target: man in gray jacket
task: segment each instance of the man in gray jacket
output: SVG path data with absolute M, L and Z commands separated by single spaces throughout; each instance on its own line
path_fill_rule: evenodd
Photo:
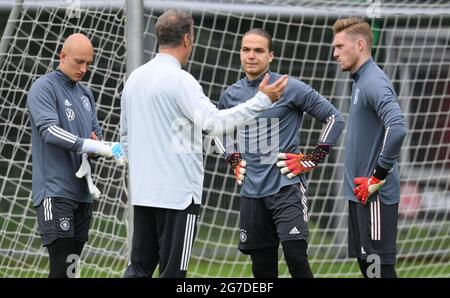
M 385 74 L 372 59 L 371 54 L 373 35 L 369 24 L 361 19 L 353 17 L 337 20 L 333 26 L 334 36 L 334 56 L 343 71 L 350 71 L 353 80 L 352 95 L 349 113 L 348 128 L 345 145 L 345 162 L 344 193 L 345 199 L 349 200 L 348 245 L 349 256 L 357 258 L 362 274 L 366 277 L 395 277 L 397 221 L 400 196 L 400 180 L 397 161 L 403 140 L 407 132 L 403 115 L 398 104 L 394 88 Z
M 257 278 L 278 278 L 278 249 L 281 242 L 287 266 L 292 278 L 309 278 L 313 277 L 307 256 L 308 239 L 309 235 L 305 172 L 313 170 L 326 156 L 336 142 L 344 127 L 344 120 L 342 115 L 329 101 L 310 86 L 294 78 L 289 78 L 289 82 L 280 102 L 260 114 L 252 125 L 240 126 L 237 131 L 238 138 L 236 147 L 229 134 L 225 139 L 224 156 L 233 170 L 238 184 L 242 184 L 240 203 L 240 239 L 238 247 L 241 252 L 251 256 L 253 276 Z M 253 28 L 245 33 L 242 39 L 240 52 L 241 64 L 246 76 L 229 87 L 222 95 L 219 101 L 219 108 L 229 108 L 240 104 L 257 92 L 257 87 L 266 75 L 270 75 L 270 82 L 278 79 L 281 75 L 270 70 L 270 64 L 274 58 L 272 47 L 272 35 L 262 28 Z M 300 131 L 305 113 L 324 124 L 323 132 L 315 149 L 308 154 L 300 153 Z
M 85 179 L 79 179 L 76 174 L 82 164 L 82 153 L 112 157 L 113 153 L 110 146 L 101 142 L 102 132 L 97 118 L 94 99 L 91 91 L 79 83 L 87 71 L 93 60 L 93 46 L 87 37 L 79 33 L 70 35 L 64 42 L 60 55 L 60 63 L 56 70 L 36 80 L 30 88 L 27 100 L 32 134 L 32 155 L 33 159 L 32 182 L 33 205 L 36 209 L 38 224 L 43 244 L 48 250 L 50 262 L 49 277 L 62 278 L 72 276 L 73 272 L 68 272 L 68 268 L 81 254 L 84 245 L 87 240 L 92 210 L 92 198 Z

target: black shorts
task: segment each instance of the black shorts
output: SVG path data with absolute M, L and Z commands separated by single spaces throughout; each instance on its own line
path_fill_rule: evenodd
M 39 231 L 41 235 L 43 246 L 47 246 L 54 242 L 57 238 L 74 238 L 79 241 L 85 242 L 88 241 L 88 234 L 90 226 L 90 222 L 92 215 L 92 203 L 87 203 L 79 202 L 64 198 L 56 198 L 45 198 L 40 205 L 36 207 L 38 226 Z
M 360 203 L 349 201 L 348 234 L 348 251 L 349 257 L 355 257 L 365 260 L 369 255 L 374 254 L 380 257 L 381 264 L 391 265 L 396 263 L 396 245 L 398 214 L 398 203 L 390 205 L 384 204 L 378 197 L 375 201 L 367 203 L 365 206 Z
M 305 188 L 300 184 L 295 184 L 284 186 L 277 194 L 262 198 L 251 198 L 241 197 L 240 218 L 240 240 L 238 249 L 245 254 L 249 254 L 250 250 L 274 247 L 278 247 L 280 241 L 295 240 L 308 240 L 308 216 L 307 199 L 305 195 Z

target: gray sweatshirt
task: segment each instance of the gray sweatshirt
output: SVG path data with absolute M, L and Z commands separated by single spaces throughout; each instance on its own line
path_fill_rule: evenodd
M 281 152 L 300 153 L 309 153 L 299 148 L 300 140 L 300 131 L 305 112 L 325 125 L 318 143 L 331 145 L 335 144 L 344 127 L 344 120 L 341 113 L 325 98 L 308 85 L 290 76 L 288 84 L 282 97 L 276 104 L 259 115 L 254 122 L 238 128 L 237 135 L 237 149 L 229 138 L 224 138 L 224 144 L 226 151 L 225 156 L 236 151 L 240 152 L 247 163 L 247 173 L 241 191 L 241 195 L 251 198 L 262 198 L 278 193 L 283 186 L 302 183 L 306 186 L 304 174 L 290 179 L 281 174 L 279 169 L 276 165 L 276 156 Z M 245 101 L 256 93 L 263 76 L 253 81 L 243 78 L 228 88 L 222 95 L 219 101 L 219 108 L 229 108 Z M 281 76 L 277 73 L 270 72 L 270 84 Z
M 102 140 L 102 133 L 97 118 L 94 98 L 91 91 L 77 82 L 71 81 L 63 72 L 58 69 L 36 80 L 31 87 L 28 94 L 27 103 L 32 133 L 32 187 L 33 205 L 38 206 L 45 197 L 60 197 L 82 202 L 92 202 L 85 179 L 79 179 L 75 175 L 81 165 L 81 155 L 77 153 L 81 150 L 83 142 L 82 138 L 89 138 L 92 131 Z
M 380 198 L 383 203 L 390 204 L 398 203 L 400 198 L 400 179 L 397 165 L 397 161 L 403 140 L 407 132 L 403 115 L 397 100 L 395 90 L 383 71 L 378 67 L 371 57 L 352 76 L 354 81 L 352 91 L 352 101 L 350 105 L 348 127 L 345 145 L 345 165 L 344 194 L 345 198 L 357 202 L 353 192 L 355 185 L 352 180 L 356 177 L 370 177 L 377 165 L 387 170 L 391 170 L 387 177 L 384 185 L 379 192 Z M 376 196 L 374 194 L 368 201 L 374 200 Z

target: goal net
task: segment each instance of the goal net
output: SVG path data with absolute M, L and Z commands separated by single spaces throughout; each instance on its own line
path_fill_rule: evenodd
M 195 46 L 187 69 L 202 85 L 205 93 L 216 103 L 220 95 L 227 87 L 243 77 L 239 57 L 240 40 L 246 31 L 254 27 L 263 27 L 273 34 L 275 58 L 271 65 L 271 71 L 288 74 L 311 85 L 334 104 L 347 117 L 352 84 L 348 73 L 342 73 L 332 56 L 332 25 L 337 18 L 355 15 L 369 19 L 374 32 L 374 59 L 384 70 L 393 83 L 408 126 L 408 134 L 403 145 L 399 162 L 401 177 L 401 199 L 397 245 L 398 257 L 397 272 L 400 277 L 450 277 L 450 5 L 443 1 L 291 1 L 200 0 L 196 1 L 144 1 L 144 61 L 153 57 L 157 50 L 154 27 L 157 17 L 167 8 L 179 8 L 192 12 L 195 20 Z M 66 36 L 74 32 L 83 32 L 92 40 L 95 48 L 95 60 L 84 81 L 92 90 L 97 101 L 97 111 L 106 139 L 118 140 L 120 97 L 126 77 L 126 51 L 128 46 L 125 41 L 126 12 L 123 1 L 80 1 L 24 1 L 17 14 L 11 13 L 0 46 L 0 133 L 0 277 L 46 277 L 48 263 L 46 252 L 41 244 L 31 198 L 31 132 L 26 107 L 27 91 L 37 78 L 55 69 L 58 62 L 58 53 Z M 237 251 L 239 235 L 239 190 L 223 158 L 215 154 L 209 138 L 205 138 L 204 155 L 205 179 L 198 233 L 191 256 L 188 275 L 192 277 L 251 277 L 250 259 Z M 342 197 L 344 133 L 330 155 L 308 178 L 308 201 L 310 233 L 308 253 L 313 273 L 318 277 L 359 277 L 360 273 L 355 260 L 347 258 L 347 203 Z M 80 277 L 120 277 L 126 268 L 128 251 L 128 195 L 126 187 L 126 173 L 111 162 L 103 160 L 93 162 L 94 180 L 102 193 L 101 199 L 95 201 L 89 240 L 80 259 Z M 300 135 L 302 151 L 310 151 L 316 146 L 323 125 L 306 115 Z M 280 276 L 289 277 L 280 249 Z

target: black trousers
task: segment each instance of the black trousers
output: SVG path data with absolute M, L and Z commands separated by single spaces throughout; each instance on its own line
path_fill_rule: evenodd
M 151 278 L 158 264 L 159 266 L 159 277 L 164 278 L 182 278 L 186 277 L 190 257 L 197 229 L 197 219 L 200 206 L 193 203 L 184 210 L 178 210 L 139 206 L 134 206 L 134 231 L 132 241 L 131 261 L 124 275 L 125 278 Z

